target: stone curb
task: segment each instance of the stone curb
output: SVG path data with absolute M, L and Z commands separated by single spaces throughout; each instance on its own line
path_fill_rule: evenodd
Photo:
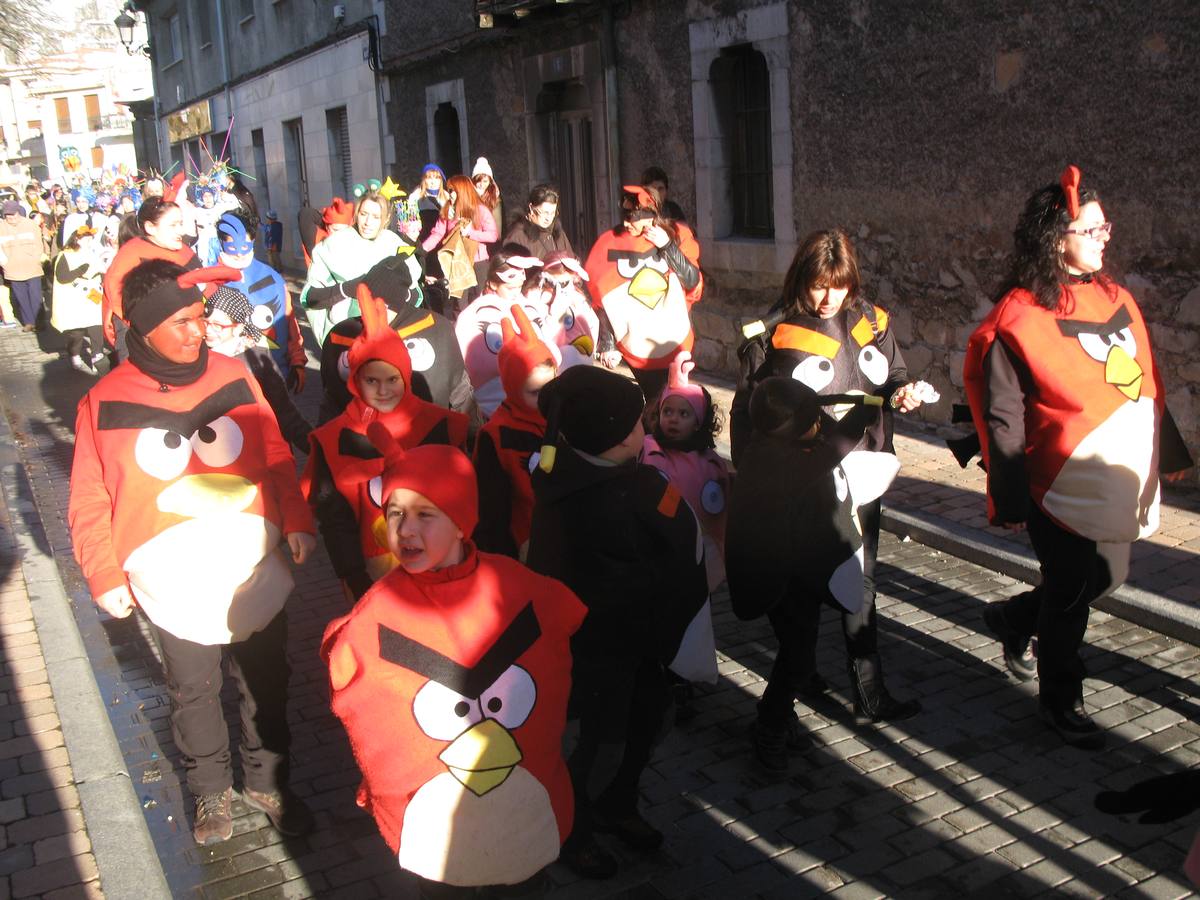
M 30 512 L 41 523 L 33 503 L 18 498 L 32 495 L 6 416 L 0 416 L 0 484 L 9 510 L 15 540 L 49 680 L 104 895 L 111 900 L 167 898 L 171 895 L 115 735 L 53 557 L 46 554 L 38 545 L 37 537 L 27 522 Z
M 882 513 L 882 528 L 900 537 L 908 537 L 920 543 L 1032 585 L 1040 582 L 1040 572 L 1036 559 L 1031 552 L 1012 548 L 986 532 L 964 528 L 939 517 L 903 512 L 885 507 Z M 1200 646 L 1200 608 L 1128 585 L 1123 585 L 1111 594 L 1093 603 L 1096 608 L 1178 640 Z

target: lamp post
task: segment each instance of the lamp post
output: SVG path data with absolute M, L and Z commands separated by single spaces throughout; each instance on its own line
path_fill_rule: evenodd
M 134 30 L 138 23 L 134 15 L 136 11 L 130 3 L 126 3 L 122 10 L 114 20 L 113 23 L 117 30 L 121 43 L 129 56 L 139 52 L 146 56 L 150 55 L 148 43 L 136 48 L 134 48 Z

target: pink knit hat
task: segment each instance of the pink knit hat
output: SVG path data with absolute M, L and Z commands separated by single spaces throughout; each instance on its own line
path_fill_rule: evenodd
M 704 423 L 707 411 L 707 405 L 702 386 L 689 384 L 689 374 L 696 366 L 689 351 L 683 351 L 672 360 L 669 371 L 667 388 L 663 391 L 659 404 L 660 413 L 663 402 L 670 396 L 680 396 L 688 402 L 696 416 L 697 422 Z

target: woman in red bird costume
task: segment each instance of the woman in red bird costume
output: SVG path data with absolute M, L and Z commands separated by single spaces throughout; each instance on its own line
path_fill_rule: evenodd
M 587 613 L 581 601 L 560 582 L 536 574 L 509 557 L 479 552 L 468 538 L 476 526 L 478 510 L 475 473 L 467 457 L 455 447 L 427 445 L 405 451 L 382 424 L 373 423 L 368 431 L 385 458 L 383 478 L 388 544 L 401 563 L 372 587 L 350 614 L 328 625 L 321 650 L 329 666 L 332 708 L 345 727 L 363 777 L 357 803 L 373 815 L 383 836 L 402 868 L 419 876 L 423 897 L 476 896 L 473 887 L 518 884 L 521 896 L 538 892 L 541 869 L 556 859 L 573 822 L 573 792 L 561 748 L 572 669 L 569 640 Z
M 364 283 L 357 292 L 364 330 L 354 341 L 348 354 L 349 375 L 346 385 L 353 398 L 341 414 L 315 429 L 311 436 L 311 450 L 301 482 L 305 494 L 313 508 L 334 569 L 352 599 L 360 598 L 369 586 L 398 563 L 387 546 L 382 490 L 383 456 L 367 437 L 368 426 L 378 421 L 404 448 L 427 444 L 444 444 L 463 448 L 467 438 L 468 417 L 420 399 L 412 389 L 412 363 L 404 340 L 389 325 L 390 315 L 383 300 L 372 295 Z
M 1112 231 L 1096 192 L 1081 187 L 1079 168 L 1068 166 L 1058 183 L 1039 190 L 1029 199 L 1016 228 L 1012 272 L 1000 300 L 969 339 L 964 369 L 966 391 L 987 468 L 989 521 L 1015 531 L 1027 530 L 1043 573 L 1040 586 L 985 610 L 985 623 L 1002 641 L 1007 668 L 1021 681 L 1039 677 L 1040 714 L 1067 743 L 1089 749 L 1103 747 L 1105 735 L 1086 713 L 1081 696 L 1085 669 L 1079 654 L 1092 601 L 1118 587 L 1127 575 L 1131 541 L 1153 534 L 1159 523 L 1159 474 L 1178 477 L 1193 463 L 1164 402 L 1165 394 L 1141 312 L 1134 298 L 1103 271 L 1103 256 Z M 1039 637 L 1036 666 L 1029 650 L 1033 635 Z

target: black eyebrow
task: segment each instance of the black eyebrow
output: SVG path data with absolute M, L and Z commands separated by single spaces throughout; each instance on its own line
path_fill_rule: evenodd
M 1059 330 L 1064 336 L 1075 337 L 1082 333 L 1112 334 L 1132 324 L 1132 318 L 1126 306 L 1122 305 L 1105 323 L 1060 319 L 1056 320 Z
M 339 433 L 338 444 L 338 453 L 342 456 L 366 460 L 382 458 L 383 454 L 374 446 L 366 435 L 351 430 L 344 427 Z
M 476 664 L 469 668 L 418 642 L 381 624 L 378 629 L 381 658 L 437 682 L 469 699 L 476 700 L 541 636 L 540 625 L 531 601 L 519 613 Z
M 189 437 L 202 427 L 240 406 L 255 403 L 253 395 L 246 381 L 239 379 L 224 386 L 189 411 L 175 411 L 128 401 L 100 401 L 96 428 L 103 430 L 138 429 L 152 427 Z
M 648 258 L 657 252 L 657 248 L 653 248 L 644 252 L 610 249 L 607 253 L 607 258 L 609 262 L 622 260 L 637 261 Z

